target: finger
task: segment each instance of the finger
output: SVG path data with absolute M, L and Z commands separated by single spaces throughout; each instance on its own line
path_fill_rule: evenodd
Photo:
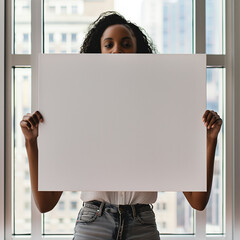
M 25 115 L 23 116 L 23 120 L 28 121 L 30 117 L 31 116 Z
M 39 122 L 39 120 L 36 114 L 32 114 L 34 115 L 32 116 L 36 124 L 36 128 L 38 126 Z
M 31 129 L 31 125 L 28 121 L 22 120 L 20 123 L 21 128 L 27 128 L 29 131 Z
M 213 124 L 219 119 L 214 115 L 213 114 L 209 122 L 207 127 L 208 129 L 212 128 Z
M 213 111 L 210 111 L 206 119 L 207 122 L 209 123 L 214 115 L 215 115 Z
M 36 123 L 36 128 L 41 120 L 42 123 L 43 119 L 42 116 L 39 112 L 35 112 L 32 116 L 34 120 Z
M 43 118 L 42 114 L 38 111 L 37 111 L 32 115 L 36 115 L 39 121 L 42 122 L 43 122 L 44 119 Z
M 38 123 L 38 121 L 37 123 L 35 119 L 32 115 L 29 119 L 30 122 L 33 127 L 33 128 L 37 127 Z
M 203 118 L 202 116 L 204 123 L 206 121 L 207 117 L 210 112 L 209 110 L 206 110 L 203 116 Z
M 23 118 L 23 120 L 28 121 L 30 122 L 31 126 L 31 128 L 37 127 L 39 123 L 39 122 L 42 118 L 42 115 L 38 112 L 36 112 L 32 114 L 26 114 Z
M 30 117 L 28 117 L 23 120 L 27 121 L 30 125 L 32 130 L 33 129 L 35 128 L 37 124 L 32 116 Z
M 219 126 L 223 125 L 222 124 L 222 119 L 219 117 L 212 126 L 212 128 L 213 128 L 218 125 Z
M 28 112 L 25 116 L 24 114 L 23 120 L 24 120 L 28 121 L 30 117 L 33 117 L 34 121 L 38 124 L 40 122 L 38 121 L 43 122 L 43 118 L 42 114 L 38 111 L 34 112 L 33 114 L 29 113 Z
M 31 114 L 31 116 L 25 115 L 23 118 L 23 120 L 29 123 L 30 124 L 30 128 L 33 128 L 35 124 L 35 123 L 33 119 Z
M 210 111 L 205 122 L 206 122 L 205 125 L 206 126 L 208 127 L 212 119 L 212 118 L 216 118 L 215 121 L 217 119 L 217 115 L 218 116 L 216 112 L 212 111 Z
M 212 112 L 210 111 L 209 110 L 206 116 L 205 115 L 204 124 L 207 128 L 212 117 Z

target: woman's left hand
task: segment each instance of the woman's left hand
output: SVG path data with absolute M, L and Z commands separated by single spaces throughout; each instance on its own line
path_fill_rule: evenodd
M 220 117 L 216 112 L 208 110 L 207 109 L 203 116 L 203 121 L 207 129 L 207 137 L 214 138 L 212 139 L 217 138 L 219 132 L 221 128 L 222 123 L 222 119 Z

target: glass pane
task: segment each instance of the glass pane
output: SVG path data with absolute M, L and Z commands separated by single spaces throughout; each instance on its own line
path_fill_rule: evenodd
M 207 221 L 206 230 L 208 234 L 215 233 L 223 233 L 223 228 L 224 206 L 225 204 L 223 194 L 223 188 L 224 184 L 223 179 L 223 145 L 222 136 L 223 130 L 219 133 L 218 142 L 215 157 L 214 173 L 213 182 L 211 196 L 207 208 Z M 223 105 L 224 101 L 223 96 L 223 84 L 225 77 L 225 70 L 220 68 L 216 69 L 212 68 L 207 70 L 207 108 L 218 112 L 221 117 L 223 117 Z
M 44 53 L 78 53 L 89 24 L 98 18 L 99 14 L 108 10 L 114 10 L 119 12 L 131 21 L 144 28 L 155 44 L 160 53 L 193 53 L 192 47 L 193 31 L 192 1 L 178 0 L 130 0 L 106 0 L 96 1 L 72 0 L 68 1 L 60 0 L 44 0 Z
M 193 234 L 193 211 L 189 204 L 181 192 L 159 192 L 157 201 L 154 205 L 154 211 L 156 216 L 156 220 L 158 231 L 162 234 Z
M 24 137 L 19 124 L 22 119 L 23 115 L 31 111 L 31 68 L 16 68 L 14 72 L 15 72 L 14 85 L 14 116 L 13 114 L 14 120 L 14 174 L 13 178 L 14 190 L 13 194 L 14 198 L 14 206 L 13 210 L 14 220 L 14 234 L 31 234 L 31 196 L 29 168 L 25 145 Z
M 222 54 L 225 52 L 224 49 L 224 37 L 225 39 L 224 32 L 224 25 L 225 21 L 224 8 L 223 0 L 218 0 L 217 2 L 214 0 L 206 0 L 206 53 L 209 54 Z
M 14 53 L 19 54 L 30 54 L 31 52 L 31 1 L 29 0 L 15 0 L 15 19 L 14 44 Z
M 172 53 L 193 53 L 193 46 L 192 42 L 193 36 L 193 18 L 192 11 L 193 5 L 191 0 L 161 0 L 163 1 L 155 0 L 143 0 L 142 7 L 142 12 L 140 10 L 139 14 L 139 18 L 142 20 L 140 26 L 144 27 L 152 38 L 158 49 L 159 53 L 163 53 L 167 54 Z
M 82 201 L 80 199 L 80 193 L 78 192 L 64 192 L 60 199 L 58 203 L 53 210 L 45 214 L 44 213 L 43 230 L 43 234 L 73 234 L 76 221 L 78 213 L 82 205 Z

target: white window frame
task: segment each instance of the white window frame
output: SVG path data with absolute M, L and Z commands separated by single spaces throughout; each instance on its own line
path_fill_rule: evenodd
M 232 147 L 233 151 L 233 166 L 232 164 L 233 170 L 233 211 L 233 239 L 240 239 L 240 125 L 239 127 L 240 119 L 240 43 L 240 32 L 239 28 L 240 18 L 239 13 L 240 15 L 240 2 L 237 0 L 235 0 L 232 7 L 233 11 L 233 21 L 232 30 L 234 34 L 231 43 L 233 45 L 232 50 L 232 55 L 233 63 L 232 67 L 233 71 L 233 85 L 231 86 L 233 91 L 232 93 L 233 95 L 233 135 L 232 140 L 233 138 L 234 143 Z
M 4 12 L 5 6 L 5 2 L 2 0 L 0 2 L 0 33 L 4 33 L 0 37 L 0 239 L 4 239 L 5 231 L 4 219 L 5 215 L 4 211 L 5 207 L 5 201 L 4 191 L 5 187 L 4 183 L 5 177 L 5 166 L 4 162 L 5 156 L 4 158 L 5 152 L 5 140 L 4 142 L 5 136 L 5 103 L 5 10 Z
M 32 70 L 32 110 L 36 110 L 37 102 L 37 55 L 42 52 L 42 1 L 38 0 L 32 0 L 31 5 L 32 24 L 31 28 L 32 34 L 32 53 L 29 55 L 16 55 L 12 54 L 13 22 L 12 0 L 0 0 L 0 32 L 6 33 L 0 36 L 0 143 L 0 239 L 7 239 L 38 240 L 42 239 L 41 230 L 41 215 L 37 209 L 32 198 L 32 232 L 31 236 L 12 236 L 12 222 L 11 185 L 12 165 L 11 160 L 12 154 L 11 150 L 12 136 L 11 122 L 12 86 L 12 67 L 17 66 L 31 66 Z M 226 177 L 226 197 L 225 201 L 226 205 L 226 210 L 224 235 L 205 235 L 206 221 L 206 211 L 200 212 L 196 211 L 196 234 L 192 235 L 164 235 L 160 238 L 165 240 L 180 239 L 199 240 L 203 239 L 224 240 L 240 239 L 240 137 L 240 110 L 239 106 L 240 102 L 240 33 L 239 27 L 240 19 L 240 0 L 226 0 L 226 54 L 220 55 L 207 55 L 207 65 L 214 67 L 222 67 L 226 68 L 226 107 L 224 123 L 225 133 L 225 151 L 226 167 L 225 171 Z M 196 33 L 195 49 L 196 53 L 205 53 L 205 0 L 195 0 L 196 26 L 195 25 Z M 53 237 L 43 236 L 47 240 L 60 239 L 67 240 L 71 239 L 71 236 L 59 236 Z

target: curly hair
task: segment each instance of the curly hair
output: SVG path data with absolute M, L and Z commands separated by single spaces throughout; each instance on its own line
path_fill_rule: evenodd
M 137 43 L 137 53 L 155 53 L 157 52 L 155 47 L 152 41 L 148 36 L 144 29 L 141 28 L 127 20 L 121 15 L 118 13 L 114 11 L 108 11 L 101 14 L 98 19 L 91 24 L 88 29 L 88 33 L 86 35 L 82 45 L 80 49 L 80 53 L 101 53 L 101 47 L 100 42 L 102 34 L 103 34 L 107 27 L 117 24 L 121 24 L 127 27 L 133 32 L 135 37 L 136 37 Z

